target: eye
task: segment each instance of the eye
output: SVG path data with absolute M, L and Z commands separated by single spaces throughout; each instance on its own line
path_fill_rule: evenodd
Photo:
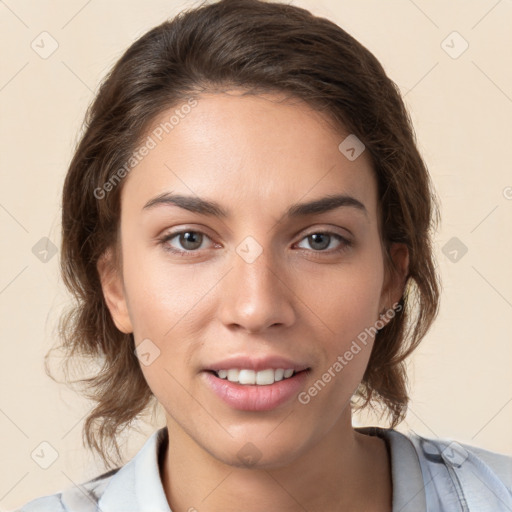
M 318 252 L 335 253 L 340 252 L 352 246 L 352 242 L 337 233 L 320 231 L 321 232 L 314 232 L 307 235 L 301 240 L 307 240 L 310 245 L 314 250 L 314 252 Z M 338 246 L 332 250 L 326 251 L 324 250 L 332 244 L 333 240 L 338 240 Z
M 199 249 L 205 249 L 202 244 L 207 240 L 211 240 L 209 236 L 199 230 L 186 229 L 179 231 L 170 233 L 159 239 L 159 243 L 163 246 L 166 251 L 183 256 L 188 255 L 194 256 L 200 253 Z M 318 231 L 307 235 L 300 241 L 306 240 L 315 253 L 328 253 L 326 254 L 338 253 L 348 249 L 353 245 L 351 241 L 342 236 L 337 233 L 326 231 Z M 332 243 L 337 241 L 337 247 L 332 248 Z M 178 247 L 170 242 L 176 239 L 175 243 Z M 297 246 L 302 249 L 307 249 L 299 245 Z M 330 250 L 324 250 L 330 247 Z
M 163 245 L 165 250 L 183 255 L 190 252 L 195 252 L 200 249 L 205 247 L 201 247 L 204 240 L 209 238 L 205 233 L 195 230 L 188 229 L 164 235 L 164 237 L 160 239 L 160 243 Z M 176 239 L 176 243 L 182 246 L 178 248 L 169 243 L 174 239 Z

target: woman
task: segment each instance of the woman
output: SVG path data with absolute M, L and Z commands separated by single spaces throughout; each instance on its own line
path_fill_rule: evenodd
M 417 149 L 411 124 L 397 88 L 371 53 L 334 23 L 294 6 L 250 0 L 225 0 L 185 12 L 145 34 L 126 51 L 104 82 L 87 115 L 86 128 L 70 165 L 63 191 L 62 273 L 65 283 L 79 301 L 62 322 L 63 341 L 70 358 L 79 355 L 102 361 L 102 371 L 87 381 L 97 404 L 83 426 L 87 443 L 108 463 L 121 464 L 116 436 L 155 400 L 165 409 L 166 426 L 155 432 L 132 460 L 80 486 L 26 503 L 22 511 L 303 511 L 396 511 L 512 510 L 512 458 L 454 442 L 401 434 L 394 429 L 405 416 L 408 400 L 404 360 L 417 347 L 438 313 L 439 285 L 430 244 L 438 214 L 428 172 Z M 353 409 L 380 405 L 390 418 L 390 429 L 352 426 Z

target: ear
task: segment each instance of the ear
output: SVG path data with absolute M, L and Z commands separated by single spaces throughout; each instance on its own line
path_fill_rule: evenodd
M 118 269 L 115 261 L 112 248 L 108 248 L 97 261 L 97 268 L 101 283 L 103 294 L 107 305 L 113 320 L 117 328 L 122 332 L 127 334 L 133 332 L 133 329 L 127 306 L 126 295 L 122 275 L 122 269 Z
M 391 243 L 389 251 L 393 265 L 389 264 L 385 264 L 385 277 L 380 302 L 379 314 L 382 315 L 387 311 L 393 308 L 394 304 L 398 303 L 403 295 L 407 278 L 409 271 L 409 251 L 405 243 Z M 392 316 L 389 319 L 387 315 L 380 318 L 386 325 L 391 320 Z

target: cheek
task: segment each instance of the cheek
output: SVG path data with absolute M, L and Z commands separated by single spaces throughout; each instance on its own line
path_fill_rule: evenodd
M 303 285 L 302 297 L 308 297 L 304 302 L 313 311 L 324 326 L 329 329 L 332 338 L 339 349 L 365 329 L 373 325 L 377 321 L 383 280 L 383 262 L 370 253 L 369 257 L 364 255 L 352 259 L 349 263 L 331 267 L 329 271 L 323 269 L 317 273 Z
M 320 341 L 323 345 L 324 357 L 317 376 L 320 382 L 311 390 L 312 396 L 318 392 L 317 406 L 322 407 L 333 404 L 333 411 L 339 411 L 357 388 L 366 369 L 373 345 L 375 334 L 374 324 L 378 319 L 379 306 L 383 279 L 383 263 L 380 257 L 380 249 L 378 244 L 373 250 L 369 250 L 352 259 L 349 264 L 341 265 L 334 271 L 317 276 L 308 291 L 312 298 L 311 307 L 319 316 L 323 325 L 329 329 Z M 325 387 L 330 390 L 325 393 L 319 393 Z
M 322 324 L 328 326 L 327 335 L 317 337 L 323 351 L 322 361 L 311 384 L 299 398 L 299 402 L 324 411 L 326 423 L 334 422 L 359 386 L 368 364 L 374 340 L 375 332 L 372 328 L 378 318 L 381 278 L 377 263 L 373 268 L 369 267 L 360 268 L 356 271 L 355 267 L 349 272 L 339 272 L 337 282 L 334 278 L 325 282 L 324 293 L 316 292 L 317 310 L 322 312 L 321 316 Z
M 147 337 L 151 335 L 156 338 L 161 339 L 171 336 L 174 330 L 183 330 L 184 326 L 192 325 L 191 318 L 197 319 L 197 313 L 202 307 L 202 301 L 218 278 L 215 274 L 200 272 L 195 266 L 170 262 L 162 248 L 158 247 L 146 248 L 139 242 L 131 245 L 134 249 L 123 253 L 123 268 L 125 287 L 130 315 L 134 329 L 139 336 Z M 127 239 L 126 247 L 130 247 Z
M 377 321 L 380 296 L 380 287 L 381 283 L 380 276 L 376 273 L 369 270 L 358 277 L 354 276 L 347 282 L 344 290 L 338 293 L 337 302 L 338 306 L 338 314 L 333 319 L 335 332 L 339 332 L 344 334 L 344 339 L 357 337 L 366 328 L 370 327 Z
M 194 353 L 200 349 L 200 344 L 205 328 L 211 320 L 211 301 L 214 295 L 211 291 L 224 274 L 213 269 L 200 271 L 196 266 L 172 263 L 167 258 L 163 249 L 156 247 L 150 249 L 144 248 L 140 242 L 126 245 L 135 249 L 123 252 L 123 268 L 126 295 L 128 299 L 129 312 L 133 327 L 136 347 L 146 347 L 151 355 L 151 363 L 147 366 L 139 353 L 142 371 L 148 384 L 159 401 L 163 403 L 172 396 L 184 406 L 189 397 L 177 383 L 186 381 L 197 369 L 192 357 Z

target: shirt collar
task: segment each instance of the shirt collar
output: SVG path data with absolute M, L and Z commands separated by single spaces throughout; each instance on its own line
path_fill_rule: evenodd
M 164 455 L 168 437 L 167 427 L 162 427 L 150 436 L 137 454 L 114 474 L 99 500 L 98 507 L 99 512 L 155 512 L 172 512 L 167 501 L 160 474 L 159 458 Z M 376 435 L 384 439 L 390 454 L 393 491 L 392 510 L 404 512 L 426 512 L 426 499 L 421 467 L 417 453 L 411 441 L 403 434 L 395 430 L 376 427 L 358 427 L 354 430 L 367 435 Z
M 168 437 L 167 427 L 162 427 L 150 436 L 136 455 L 115 474 L 111 479 L 98 503 L 98 512 L 141 512 L 172 512 L 167 501 L 160 474 L 159 463 L 159 455 L 163 453 Z
M 409 512 L 427 512 L 425 488 L 424 480 L 418 455 L 414 446 L 407 436 L 395 430 L 372 426 L 373 427 L 358 427 L 354 429 L 362 434 L 371 435 L 375 435 L 383 439 L 386 443 L 391 461 L 392 489 L 392 511 Z

